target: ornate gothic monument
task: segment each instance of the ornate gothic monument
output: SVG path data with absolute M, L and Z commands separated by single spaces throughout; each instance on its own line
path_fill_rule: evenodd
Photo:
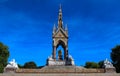
M 67 26 L 65 27 L 64 27 L 62 19 L 62 9 L 60 5 L 58 20 L 58 23 L 57 28 L 55 24 L 53 28 L 52 39 L 52 45 L 53 47 L 52 54 L 49 58 L 48 56 L 47 62 L 47 66 L 42 67 L 44 68 L 38 69 L 30 69 L 18 68 L 18 66 L 14 59 L 8 63 L 8 64 L 4 69 L 4 73 L 12 73 L 10 72 L 17 73 L 38 73 L 36 74 L 41 73 L 45 74 L 47 73 L 49 74 L 50 72 L 50 74 L 54 73 L 58 74 L 57 73 L 61 74 L 59 73 L 63 74 L 64 73 L 66 75 L 65 73 L 69 74 L 73 73 L 73 75 L 79 73 L 77 74 L 85 73 L 83 74 L 89 73 L 113 73 L 117 72 L 114 70 L 116 70 L 114 66 L 113 66 L 111 62 L 106 59 L 104 62 L 104 64 L 103 68 L 99 69 L 100 68 L 88 68 L 90 69 L 80 66 L 75 66 L 74 61 L 72 57 L 69 53 L 68 48 L 68 30 Z M 62 49 L 60 48 L 59 50 L 59 45 L 60 47 L 61 45 Z M 99 74 L 97 75 L 102 75 L 100 74 Z M 112 76 L 113 75 L 109 74 L 110 75 Z M 97 74 L 93 74 L 95 75 Z
M 74 65 L 74 61 L 72 57 L 72 56 L 69 55 L 68 50 L 68 31 L 67 24 L 65 28 L 63 25 L 62 16 L 62 9 L 60 5 L 58 20 L 58 24 L 57 28 L 55 24 L 54 24 L 52 36 L 53 42 L 52 41 L 53 46 L 52 44 L 53 48 L 52 54 L 49 58 L 48 56 L 47 63 L 48 67 L 50 65 Z M 58 45 L 59 47 L 61 45 L 64 50 L 63 52 L 65 53 L 62 55 L 62 51 L 60 50 L 57 52 Z

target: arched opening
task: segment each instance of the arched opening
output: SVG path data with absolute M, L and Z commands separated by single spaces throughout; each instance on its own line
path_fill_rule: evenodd
M 58 40 L 58 43 L 56 47 L 56 60 L 60 60 L 60 61 L 65 59 L 65 54 L 66 56 L 65 51 L 65 43 L 64 42 L 60 40 L 59 42 Z
M 56 60 L 64 60 L 64 49 L 60 44 L 56 50 Z

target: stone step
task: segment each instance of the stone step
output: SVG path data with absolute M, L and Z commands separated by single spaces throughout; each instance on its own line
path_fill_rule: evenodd
M 17 68 L 16 73 L 104 73 L 105 72 L 104 69 L 87 69 L 82 67 L 72 66 L 46 66 L 40 69 L 18 69 Z

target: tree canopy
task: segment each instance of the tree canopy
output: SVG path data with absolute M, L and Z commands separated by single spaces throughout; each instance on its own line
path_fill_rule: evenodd
M 85 67 L 86 68 L 99 68 L 99 64 L 94 62 L 86 62 Z
M 7 63 L 9 55 L 9 50 L 8 46 L 4 45 L 1 41 L 0 44 L 0 72 L 3 72 L 4 67 L 8 64 Z
M 111 57 L 111 58 L 113 62 L 114 67 L 115 67 L 117 72 L 120 73 L 120 45 L 115 46 L 117 47 L 112 48 Z
M 37 66 L 35 62 L 31 61 L 30 62 L 26 62 L 23 67 L 24 68 L 34 69 L 38 67 Z
M 24 66 L 20 64 L 18 64 L 19 69 L 20 68 L 23 68 Z
M 103 68 L 104 64 L 104 60 L 98 62 L 99 68 Z

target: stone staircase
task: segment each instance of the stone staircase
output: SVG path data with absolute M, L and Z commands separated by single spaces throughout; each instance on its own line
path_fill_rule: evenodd
M 18 69 L 17 68 L 16 73 L 103 73 L 106 71 L 103 69 L 87 69 L 82 67 L 74 66 L 46 66 L 40 69 Z
M 87 69 L 82 67 L 74 66 L 47 66 L 43 68 L 42 67 L 41 72 L 46 73 L 104 73 L 104 69 Z
M 70 72 L 68 73 L 72 72 L 70 73 L 75 72 L 76 68 L 75 66 L 47 66 L 43 68 L 42 67 L 41 72 L 48 73 L 48 72 L 55 73 L 65 73 Z

